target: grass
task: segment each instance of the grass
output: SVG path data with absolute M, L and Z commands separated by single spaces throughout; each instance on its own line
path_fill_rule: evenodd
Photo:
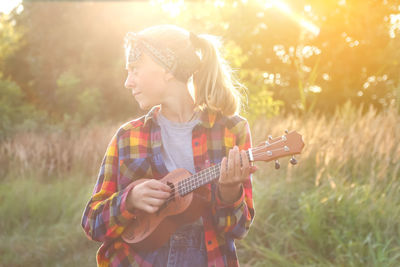
M 292 115 L 257 121 L 252 124 L 253 141 L 256 145 L 270 135 L 279 136 L 287 129 L 295 129 L 303 135 L 306 146 L 298 158 L 299 164 L 291 167 L 287 159 L 281 159 L 281 170 L 275 170 L 272 163 L 256 163 L 260 168 L 254 176 L 253 183 L 256 217 L 247 237 L 237 243 L 239 258 L 242 266 L 400 266 L 400 117 L 398 111 L 391 108 L 378 114 L 373 108 L 364 113 L 348 105 L 340 109 L 333 116 L 319 116 L 297 117 Z M 103 154 L 108 141 L 117 128 L 113 126 L 100 126 L 72 134 L 58 133 L 26 133 L 0 144 L 0 167 L 2 174 L 0 180 L 0 266 L 95 266 L 95 254 L 100 244 L 87 240 L 79 224 L 83 209 L 91 194 Z
M 23 179 L 13 176 L 8 177 L 0 186 L 0 212 L 2 216 L 0 223 L 0 253 L 1 257 L 0 266 L 95 266 L 96 243 L 87 240 L 80 225 L 80 221 L 83 208 L 90 196 L 93 180 L 76 174 L 62 177 L 49 177 L 49 182 L 42 182 L 34 176 Z
M 260 133 L 265 129 L 280 130 L 287 123 L 290 129 L 296 129 L 304 135 L 306 146 L 299 160 L 299 165 L 293 166 L 286 164 L 279 171 L 275 171 L 271 165 L 260 167 L 261 171 L 255 176 L 253 188 L 256 207 L 256 215 L 254 223 L 247 237 L 238 243 L 240 259 L 246 266 L 400 266 L 400 174 L 399 170 L 400 144 L 400 123 L 399 114 L 394 109 L 378 114 L 372 109 L 365 113 L 346 105 L 330 118 L 322 117 L 297 118 L 289 116 L 284 120 L 273 120 L 257 123 L 253 129 Z

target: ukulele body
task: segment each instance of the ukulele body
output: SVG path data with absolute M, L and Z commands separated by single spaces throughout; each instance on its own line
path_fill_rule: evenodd
M 132 247 L 138 250 L 145 251 L 153 250 L 161 246 L 166 243 L 179 226 L 196 221 L 209 205 L 208 196 L 209 191 L 207 187 L 203 186 L 184 196 L 180 196 L 178 189 L 178 183 L 183 180 L 191 176 L 191 173 L 184 169 L 177 169 L 165 175 L 160 181 L 170 186 L 173 192 L 175 192 L 175 197 L 172 198 L 155 213 L 148 213 L 144 211 L 138 211 L 137 217 L 127 227 L 123 232 L 122 237 L 125 242 L 130 243 Z M 132 187 L 150 179 L 139 179 L 128 186 Z

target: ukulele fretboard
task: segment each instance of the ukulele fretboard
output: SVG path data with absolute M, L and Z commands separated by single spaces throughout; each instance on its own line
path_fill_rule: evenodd
M 178 191 L 180 195 L 182 197 L 188 194 L 202 186 L 207 184 L 219 178 L 220 174 L 221 167 L 221 163 L 219 163 L 215 165 L 205 169 L 183 180 L 178 183 Z M 248 149 L 246 152 L 247 157 L 250 158 Z M 240 157 L 241 164 L 242 166 L 242 160 Z

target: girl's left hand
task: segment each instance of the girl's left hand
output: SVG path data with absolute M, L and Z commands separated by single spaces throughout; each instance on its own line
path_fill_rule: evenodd
M 228 158 L 224 157 L 221 163 L 221 168 L 219 180 L 219 190 L 223 199 L 226 200 L 231 200 L 238 195 L 242 183 L 248 179 L 249 174 L 253 173 L 257 170 L 257 166 L 251 166 L 245 150 L 239 151 L 239 149 L 236 145 L 234 148 L 229 151 Z

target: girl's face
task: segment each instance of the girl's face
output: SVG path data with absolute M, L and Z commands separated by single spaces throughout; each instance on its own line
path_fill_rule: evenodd
M 132 90 L 132 93 L 139 105 L 141 109 L 145 110 L 162 103 L 164 98 L 166 85 L 166 70 L 156 63 L 145 53 L 143 53 L 140 59 L 136 62 L 128 66 L 128 74 L 127 78 L 125 82 L 125 87 Z

